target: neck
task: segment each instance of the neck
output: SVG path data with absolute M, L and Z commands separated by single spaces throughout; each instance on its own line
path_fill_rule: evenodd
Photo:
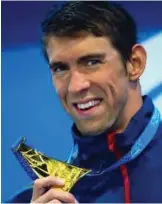
M 137 89 L 136 91 L 132 91 L 129 93 L 127 103 L 125 105 L 124 110 L 121 110 L 121 114 L 116 124 L 117 124 L 116 129 L 115 127 L 115 131 L 116 133 L 120 133 L 124 132 L 124 131 L 128 125 L 132 118 L 138 111 L 142 106 L 143 105 L 143 101 L 140 89 L 137 93 Z

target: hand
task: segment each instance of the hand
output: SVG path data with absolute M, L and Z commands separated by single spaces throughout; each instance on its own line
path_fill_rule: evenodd
M 63 191 L 63 190 L 60 189 L 64 186 L 64 181 L 55 177 L 51 176 L 49 176 L 47 177 L 35 180 L 33 188 L 33 192 L 32 196 L 31 203 L 63 203 L 61 202 L 68 203 L 78 203 L 75 198 L 71 193 Z M 48 191 L 46 190 L 49 189 Z

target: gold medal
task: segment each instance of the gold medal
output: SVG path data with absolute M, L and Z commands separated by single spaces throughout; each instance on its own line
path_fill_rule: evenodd
M 55 159 L 53 158 L 48 157 L 42 153 L 32 148 L 26 144 L 25 143 L 25 139 L 26 138 L 22 137 L 18 144 L 12 148 L 13 151 L 16 155 L 19 161 L 23 166 L 28 173 L 31 174 L 28 172 L 33 172 L 37 178 L 42 178 L 48 176 L 54 176 L 58 178 L 65 180 L 65 184 L 62 190 L 69 192 L 76 182 L 82 177 L 90 172 L 91 172 L 91 170 L 80 168 Z

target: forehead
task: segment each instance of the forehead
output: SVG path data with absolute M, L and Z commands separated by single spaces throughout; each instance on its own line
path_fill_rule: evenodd
M 47 48 L 47 52 L 49 60 L 49 62 L 53 61 L 54 60 L 60 61 L 61 60 L 65 61 L 70 60 L 74 60 L 82 56 L 83 56 L 94 53 L 107 52 L 108 54 L 112 52 L 114 49 L 109 39 L 105 37 L 98 37 L 91 35 L 79 35 L 81 36 L 71 37 L 59 37 L 53 36 L 49 38 Z

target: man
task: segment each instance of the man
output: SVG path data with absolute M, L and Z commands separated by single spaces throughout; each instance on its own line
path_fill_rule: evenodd
M 62 187 L 65 182 L 53 177 L 47 177 L 42 179 L 38 179 L 34 182 L 33 187 L 25 190 L 13 198 L 10 202 L 50 203 L 54 202 L 58 203 L 93 202 L 124 202 L 128 203 L 135 202 L 162 202 L 162 161 L 161 156 L 162 150 L 162 127 L 158 110 L 154 106 L 150 98 L 147 95 L 142 97 L 139 79 L 145 68 L 146 62 L 146 51 L 136 40 L 136 26 L 131 16 L 123 9 L 116 5 L 100 1 L 102 2 L 68 2 L 60 9 L 56 11 L 53 9 L 45 20 L 42 27 L 43 35 L 43 49 L 51 71 L 54 86 L 66 111 L 70 114 L 74 122 L 72 129 L 75 147 L 79 150 L 70 162 L 74 165 L 92 170 L 93 174 L 82 179 L 76 184 L 70 193 L 55 189 L 52 187 Z

